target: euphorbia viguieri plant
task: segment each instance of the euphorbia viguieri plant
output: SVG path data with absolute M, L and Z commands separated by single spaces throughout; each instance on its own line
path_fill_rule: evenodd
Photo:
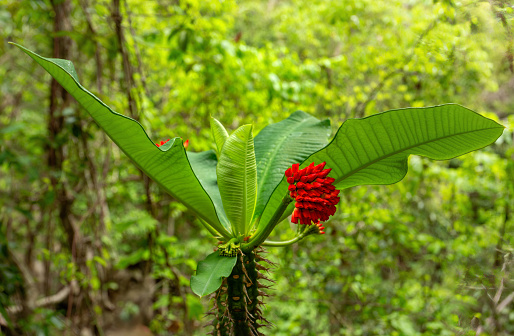
M 295 112 L 283 121 L 267 126 L 254 138 L 251 125 L 243 125 L 229 134 L 218 120 L 211 119 L 212 134 L 216 149 L 199 153 L 187 152 L 181 138 L 152 142 L 138 122 L 115 112 L 80 84 L 72 63 L 66 60 L 44 58 L 18 45 L 27 54 L 46 70 L 86 109 L 96 122 L 136 165 L 163 188 L 192 211 L 208 231 L 219 240 L 215 251 L 198 264 L 196 274 L 191 279 L 191 289 L 199 296 L 212 295 L 214 308 L 210 311 L 214 335 L 262 335 L 262 326 L 268 324 L 260 307 L 270 280 L 263 273 L 271 263 L 262 256 L 263 246 L 288 246 L 310 235 L 324 234 L 324 224 L 336 211 L 340 190 L 360 185 L 391 184 L 400 181 L 407 172 L 409 155 L 414 154 L 438 160 L 446 160 L 486 146 L 494 142 L 503 132 L 503 126 L 462 106 L 451 104 L 422 108 L 410 108 L 388 111 L 361 119 L 350 119 L 343 123 L 333 138 L 329 142 L 330 124 L 328 120 L 320 120 L 304 112 Z M 269 234 L 291 215 L 290 221 L 298 226 L 296 236 L 287 241 L 267 241 Z

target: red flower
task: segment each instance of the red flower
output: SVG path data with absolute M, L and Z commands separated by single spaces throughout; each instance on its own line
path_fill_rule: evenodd
M 159 147 L 163 145 L 169 141 L 170 139 L 165 140 L 167 141 L 161 141 L 160 143 L 156 143 L 156 146 Z
M 317 226 L 318 226 L 319 234 L 325 234 L 325 232 L 323 230 L 325 229 L 319 221 L 318 222 L 314 224 Z
M 299 170 L 299 164 L 293 164 L 292 167 L 286 170 L 285 175 L 289 184 L 288 190 L 290 191 L 290 195 L 296 202 L 291 221 L 296 224 L 298 223 L 307 225 L 316 224 L 323 235 L 324 228 L 319 221 L 325 221 L 336 212 L 335 205 L 341 200 L 338 196 L 339 192 L 332 184 L 336 179 L 326 176 L 330 173 L 331 169 L 324 169 L 326 162 L 323 162 L 316 166 L 312 163 L 306 168 Z
M 161 141 L 160 143 L 156 143 L 156 146 L 159 147 L 163 145 L 169 141 L 170 139 L 165 140 L 167 141 Z M 189 144 L 189 139 L 187 139 L 183 144 L 184 148 L 187 149 Z

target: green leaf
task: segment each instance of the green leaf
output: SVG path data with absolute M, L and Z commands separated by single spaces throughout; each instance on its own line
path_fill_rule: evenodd
M 213 203 L 193 172 L 188 160 L 183 145 L 181 138 L 172 138 L 166 145 L 159 148 L 151 141 L 141 125 L 137 121 L 117 113 L 111 109 L 99 99 L 83 87 L 78 81 L 73 65 L 70 61 L 44 58 L 19 45 L 14 44 L 25 52 L 49 73 L 81 104 L 97 123 L 120 148 L 124 153 L 134 161 L 136 165 L 174 197 L 185 205 L 221 233 L 223 230 Z
M 438 160 L 446 160 L 484 147 L 494 142 L 503 133 L 503 126 L 462 106 L 454 104 L 449 104 L 432 107 L 392 110 L 361 119 L 350 119 L 343 123 L 329 145 L 312 155 L 302 163 L 301 167 L 305 167 L 312 162 L 316 163 L 327 162 L 326 168 L 333 168 L 329 176 L 336 179 L 335 184 L 339 190 L 360 185 L 385 184 L 393 184 L 403 179 L 407 172 L 409 155 L 419 155 Z M 284 178 L 269 199 L 261 220 L 268 222 L 280 201 L 287 191 L 287 183 Z
M 504 130 L 503 126 L 462 106 L 454 104 L 422 108 L 412 108 L 393 110 L 362 119 L 350 119 L 345 122 L 329 145 L 309 158 L 305 163 L 327 161 L 327 167 L 332 168 L 330 175 L 336 179 L 334 184 L 340 189 L 361 185 L 384 184 L 393 184 L 403 179 L 407 172 L 409 155 L 420 155 L 436 160 L 447 160 L 484 147 L 496 141 Z
M 212 136 L 216 144 L 217 148 L 217 153 L 221 153 L 223 146 L 225 142 L 229 136 L 228 133 L 222 124 L 216 119 L 211 117 L 210 121 Z
M 231 273 L 237 261 L 237 257 L 230 257 L 220 256 L 217 251 L 212 253 L 204 260 L 199 262 L 197 268 L 196 275 L 191 277 L 191 287 L 193 292 L 200 297 L 211 294 L 221 286 L 223 277 L 228 277 Z
M 230 224 L 224 210 L 219 189 L 218 186 L 216 173 L 217 159 L 214 150 L 197 153 L 191 152 L 187 152 L 187 155 L 192 168 L 196 176 L 211 199 L 216 209 L 220 221 L 225 229 L 230 230 Z M 229 235 L 227 230 L 225 234 Z
M 232 226 L 232 232 L 237 235 L 246 234 L 247 225 L 251 220 L 254 212 L 256 200 L 257 177 L 256 164 L 252 131 L 252 125 L 243 125 L 236 130 L 227 138 L 220 155 L 217 170 L 217 177 L 224 208 L 228 218 Z
M 314 152 L 324 147 L 328 142 L 331 130 L 329 119 L 322 121 L 302 111 L 296 111 L 286 119 L 266 127 L 255 137 L 255 153 L 257 165 L 258 194 L 254 218 L 260 216 L 267 202 L 273 191 L 283 178 L 285 170 L 293 164 L 302 162 Z

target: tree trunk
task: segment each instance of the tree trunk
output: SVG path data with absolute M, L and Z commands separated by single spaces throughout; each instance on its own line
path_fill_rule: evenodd
M 49 138 L 48 159 L 48 163 L 51 173 L 50 179 L 56 193 L 57 206 L 61 223 L 67 235 L 68 246 L 71 250 L 76 240 L 77 230 L 74 226 L 70 218 L 70 211 L 73 200 L 62 183 L 59 183 L 59 175 L 62 174 L 62 168 L 65 157 L 64 154 L 63 141 L 59 138 L 62 134 L 64 130 L 64 121 L 63 110 L 68 107 L 73 102 L 71 95 L 62 88 L 55 79 L 52 78 L 50 94 L 50 103 L 48 125 L 47 124 Z M 69 0 L 52 0 L 51 3 L 55 14 L 54 21 L 53 58 L 71 59 L 72 42 L 71 38 L 62 34 L 63 31 L 73 31 L 69 20 L 71 8 L 71 4 Z

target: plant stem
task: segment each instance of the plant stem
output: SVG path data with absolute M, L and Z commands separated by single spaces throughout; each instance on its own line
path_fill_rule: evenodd
M 267 288 L 268 286 L 259 285 L 259 279 L 264 277 L 259 273 L 258 269 L 267 270 L 267 268 L 261 265 L 257 265 L 257 261 L 264 260 L 254 250 L 244 255 L 240 253 L 237 258 L 237 262 L 230 275 L 223 283 L 214 296 L 214 312 L 210 314 L 215 316 L 212 322 L 213 330 L 212 334 L 219 336 L 227 336 L 231 335 L 244 336 L 250 336 L 263 335 L 258 329 L 267 322 L 262 316 L 262 312 L 258 305 L 263 305 L 262 296 L 266 296 L 258 287 Z
M 258 246 L 260 246 L 271 233 L 275 227 L 280 221 L 282 215 L 292 201 L 292 200 L 288 192 L 283 198 L 279 206 L 271 219 L 262 230 L 258 230 L 255 234 L 249 241 L 247 244 L 242 244 L 241 249 L 244 253 L 251 251 Z
M 306 236 L 300 235 L 290 240 L 284 241 L 265 241 L 261 244 L 262 246 L 279 247 L 285 247 L 293 244 L 299 241 L 305 237 Z
M 278 222 L 280 222 L 284 220 L 290 215 L 291 215 L 292 212 L 294 208 L 293 206 L 292 209 L 290 211 L 286 211 L 288 210 L 286 207 L 286 209 L 282 215 Z
M 284 241 L 267 241 L 269 240 L 264 241 L 261 245 L 263 246 L 280 247 L 285 247 L 293 244 L 301 240 L 310 234 L 309 230 L 309 226 L 303 225 L 302 225 L 298 227 L 298 229 L 297 236 L 292 239 Z

